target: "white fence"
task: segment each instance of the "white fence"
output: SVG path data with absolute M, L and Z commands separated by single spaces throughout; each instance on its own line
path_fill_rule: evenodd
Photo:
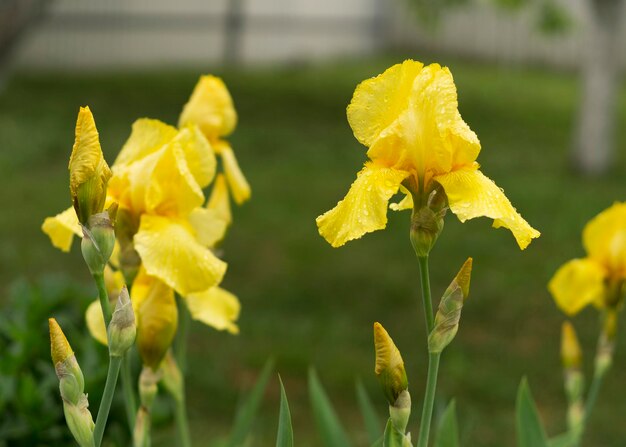
M 366 54 L 381 48 L 407 45 L 427 50 L 454 52 L 482 58 L 521 63 L 532 62 L 564 67 L 577 66 L 582 49 L 587 0 L 563 0 L 574 20 L 574 28 L 568 34 L 548 38 L 537 32 L 531 11 L 520 13 L 508 13 L 484 6 L 455 10 L 448 14 L 437 31 L 431 32 L 421 28 L 413 13 L 408 11 L 404 0 L 111 0 L 105 1 L 57 0 L 52 3 L 49 12 L 22 40 L 15 54 L 15 64 L 28 68 L 81 69 L 122 68 L 200 64 L 228 59 L 248 63 L 305 60 Z M 626 63 L 626 44 L 618 56 Z

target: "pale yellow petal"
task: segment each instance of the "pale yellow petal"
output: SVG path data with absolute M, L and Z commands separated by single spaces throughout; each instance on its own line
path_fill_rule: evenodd
M 202 188 L 208 186 L 215 175 L 216 169 L 216 159 L 215 154 L 209 142 L 196 125 L 190 125 L 180 131 L 175 140 L 179 142 L 184 151 L 187 164 L 198 185 Z
M 585 227 L 583 234 L 583 243 L 588 254 L 611 271 L 611 274 L 617 278 L 626 278 L 626 203 L 616 203 L 592 219 Z
M 114 168 L 123 165 L 127 165 L 143 158 L 157 151 L 174 138 L 179 131 L 174 127 L 155 119 L 142 118 L 135 121 L 132 126 L 131 134 L 119 153 L 114 164 Z
M 140 269 L 131 289 L 131 299 L 136 318 L 137 328 L 137 337 L 136 341 L 143 364 L 156 370 L 172 343 L 177 330 L 178 313 L 173 290 L 158 279 L 146 274 L 145 270 Z
M 225 176 L 221 173 L 216 176 L 211 193 L 205 208 L 213 210 L 229 225 L 232 223 L 232 216 L 230 204 L 230 199 Z
M 226 221 L 216 210 L 199 207 L 192 211 L 188 218 L 190 223 L 194 230 L 197 240 L 203 245 L 207 247 L 212 247 L 224 238 L 228 225 Z
M 249 199 L 251 195 L 251 189 L 245 177 L 240 168 L 232 148 L 226 143 L 223 141 L 215 145 L 220 148 L 218 153 L 221 155 L 225 174 L 227 179 L 234 199 L 237 204 L 241 204 Z
M 42 224 L 42 231 L 49 236 L 52 244 L 63 251 L 67 252 L 70 250 L 74 235 L 82 238 L 82 231 L 75 211 L 73 207 L 69 208 L 53 217 L 47 217 Z
M 374 142 L 381 132 L 391 124 L 407 106 L 414 80 L 423 67 L 422 63 L 411 60 L 407 60 L 400 64 L 394 65 L 380 75 L 362 82 L 356 88 L 347 111 L 348 120 L 356 138 L 363 144 L 369 147 Z
M 357 239 L 367 233 L 385 228 L 387 221 L 387 210 L 389 199 L 397 192 L 401 182 L 408 176 L 408 172 L 400 171 L 373 163 L 366 163 L 364 167 L 358 174 L 347 195 L 331 210 L 320 216 L 316 220 L 320 234 L 334 247 L 338 247 L 353 239 Z
M 605 291 L 604 286 L 605 271 L 598 263 L 588 258 L 583 259 L 574 259 L 561 266 L 549 282 L 548 288 L 558 306 L 562 311 L 571 316 L 577 313 L 583 308 L 589 304 L 602 302 Z
M 240 311 L 240 305 L 239 301 L 235 295 L 219 287 L 213 287 L 203 292 L 190 294 L 185 297 L 185 301 L 193 319 L 200 321 L 207 325 L 219 330 L 226 330 L 232 334 L 236 334 L 240 331 L 236 324 Z
M 529 225 L 516 211 L 499 187 L 477 169 L 464 169 L 434 177 L 444 189 L 447 196 L 450 209 L 462 222 L 472 218 L 484 216 L 494 219 L 494 227 L 505 227 L 511 231 L 521 249 L 526 248 L 533 238 L 539 237 L 540 233 Z
M 193 124 L 198 125 L 209 141 L 230 134 L 235 128 L 237 121 L 237 115 L 233 105 L 232 98 L 223 81 L 219 77 L 208 75 L 201 77 L 196 85 L 188 102 L 184 107 L 179 119 L 179 127 L 183 127 L 189 124 Z
M 99 300 L 95 299 L 87 308 L 85 316 L 87 326 L 92 337 L 105 346 L 108 344 L 107 336 L 107 332 L 101 306 Z
M 193 228 L 185 221 L 169 219 L 161 216 L 143 215 L 141 219 L 139 230 L 134 238 L 135 249 L 139 254 L 147 273 L 160 279 L 182 295 L 205 290 L 220 283 L 226 271 L 226 264 L 215 256 L 209 249 L 201 245 L 195 238 Z
M 413 199 L 411 194 L 404 186 L 400 186 L 400 190 L 404 195 L 401 201 L 397 203 L 391 203 L 389 207 L 395 211 L 401 211 L 411 209 L 413 209 Z

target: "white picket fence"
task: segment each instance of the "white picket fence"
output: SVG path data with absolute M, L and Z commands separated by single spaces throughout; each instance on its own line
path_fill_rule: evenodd
M 578 65 L 582 50 L 587 0 L 561 0 L 569 9 L 574 20 L 574 30 L 564 35 L 547 38 L 536 31 L 531 11 L 513 14 L 497 10 L 487 5 L 456 10 L 448 14 L 436 32 L 425 30 L 407 8 L 405 0 L 112 0 L 103 1 L 57 0 L 52 3 L 48 13 L 21 41 L 14 58 L 16 65 L 23 68 L 83 69 L 126 68 L 157 66 L 176 66 L 219 62 L 226 59 L 247 63 L 286 62 L 368 54 L 382 48 L 409 46 L 430 51 L 453 52 L 480 58 L 517 63 L 542 63 L 560 67 L 572 67 Z M 617 56 L 626 62 L 626 35 L 622 35 L 622 49 Z

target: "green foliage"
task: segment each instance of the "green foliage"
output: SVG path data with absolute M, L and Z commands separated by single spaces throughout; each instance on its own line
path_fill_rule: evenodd
M 380 419 L 362 382 L 357 379 L 356 386 L 356 391 L 358 404 L 363 418 L 366 430 L 368 434 L 368 439 L 370 444 L 374 444 L 380 437 L 381 425 Z
M 293 431 L 289 406 L 282 379 L 279 376 L 281 394 L 279 420 L 276 447 L 293 447 L 294 444 Z
M 455 400 L 452 400 L 448 405 L 441 418 L 438 429 L 436 439 L 435 447 L 459 447 L 459 439 L 458 426 L 456 414 L 456 407 Z
M 326 447 L 347 447 L 351 445 L 349 440 L 330 401 L 325 392 L 314 370 L 310 368 L 309 375 L 309 392 L 315 420 L 319 435 L 321 437 L 322 445 Z
M 92 410 L 98 406 L 106 374 L 107 356 L 106 349 L 100 349 L 86 332 L 83 317 L 90 295 L 82 289 L 70 285 L 64 280 L 45 279 L 32 284 L 21 279 L 12 285 L 0 314 L 0 415 L 0 446 L 16 446 L 73 445 L 74 441 L 64 421 L 58 382 L 50 356 L 50 347 L 47 320 L 53 315 L 63 327 L 84 373 Z M 110 421 L 109 437 L 120 445 L 127 445 L 128 436 L 124 429 L 123 410 L 120 406 Z
M 383 447 L 402 447 L 404 440 L 404 435 L 395 428 L 393 424 L 391 419 L 388 419 L 385 429 L 383 439 Z
M 536 406 L 526 379 L 524 378 L 521 382 L 518 390 L 516 406 L 516 415 L 517 443 L 518 447 L 548 447 L 547 438 L 536 408 Z
M 253 423 L 259 408 L 262 399 L 273 369 L 273 360 L 268 360 L 260 374 L 255 385 L 250 393 L 237 411 L 231 432 L 231 436 L 227 445 L 230 447 L 238 447 L 245 445 L 251 431 Z

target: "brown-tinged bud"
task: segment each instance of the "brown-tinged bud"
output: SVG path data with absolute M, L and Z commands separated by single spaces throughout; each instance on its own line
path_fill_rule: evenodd
M 599 338 L 595 363 L 596 373 L 603 374 L 612 366 L 615 344 L 615 339 L 617 331 L 617 325 L 618 321 L 617 316 L 617 311 L 614 309 L 606 309 L 604 321 L 601 334 Z
M 447 210 L 446 206 L 447 200 L 445 193 L 441 187 L 437 185 L 422 202 L 414 193 L 413 198 L 414 208 L 411 218 L 410 239 L 417 256 L 422 257 L 428 256 L 435 244 L 444 227 L 444 218 Z
M 141 406 L 138 411 L 135 420 L 135 425 L 133 435 L 133 447 L 150 447 L 150 430 L 151 420 L 149 411 L 145 407 Z
M 411 398 L 408 390 L 403 390 L 399 395 L 394 404 L 389 406 L 390 417 L 395 428 L 402 433 L 405 433 L 410 415 L 411 411 Z
M 67 425 L 79 446 L 82 447 L 94 447 L 94 442 L 93 433 L 95 425 L 91 414 L 88 408 L 88 402 L 86 394 L 82 394 L 78 404 L 72 404 L 66 401 L 63 402 L 64 413 Z
M 435 319 L 434 326 L 429 336 L 428 341 L 429 352 L 434 353 L 440 353 L 454 338 L 458 330 L 463 304 L 469 293 L 469 289 L 472 269 L 472 258 L 468 258 L 458 273 L 444 293 L 441 299 Z
M 92 274 L 103 274 L 105 268 L 112 254 L 115 244 L 115 233 L 112 221 L 107 210 L 89 217 L 87 226 L 83 226 L 83 238 L 81 244 L 81 248 L 84 259 L 89 269 Z
M 396 401 L 402 392 L 408 388 L 408 381 L 402 357 L 398 349 L 389 335 L 382 325 L 377 322 L 374 325 L 374 339 L 376 358 L 375 369 L 375 373 L 382 387 L 384 393 L 390 405 L 395 405 Z
M 75 132 L 75 140 L 69 163 L 70 179 L 70 188 L 73 204 L 80 222 L 85 225 L 91 215 L 102 212 L 105 202 L 108 181 L 112 174 L 104 158 L 100 145 L 98 133 L 92 113 L 88 107 L 81 107 L 78 115 Z
M 135 318 L 131 301 L 126 287 L 123 287 L 119 295 L 118 300 L 109 325 L 108 330 L 109 352 L 111 356 L 122 357 L 133 344 L 136 336 L 136 327 Z
M 143 366 L 139 379 L 139 392 L 141 405 L 149 409 L 151 408 L 158 391 L 158 384 L 162 377 L 160 371 L 156 371 L 149 367 Z

